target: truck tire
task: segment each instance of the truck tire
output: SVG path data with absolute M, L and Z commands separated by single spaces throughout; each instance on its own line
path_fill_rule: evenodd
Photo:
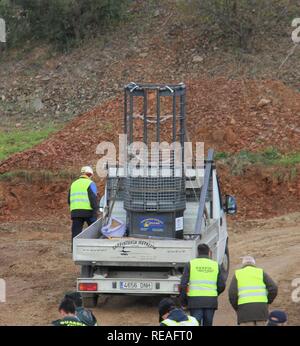
M 81 270 L 80 277 L 83 278 L 91 278 L 93 274 L 93 268 L 92 266 L 84 265 L 82 267 L 81 265 Z
M 229 249 L 228 244 L 227 242 L 224 255 L 222 265 L 221 263 L 221 268 L 222 276 L 226 282 L 229 274 L 230 264 Z
M 98 294 L 94 293 L 82 293 L 83 306 L 86 308 L 92 308 L 96 307 L 98 299 Z M 84 265 L 82 266 L 81 267 L 81 272 L 80 277 L 85 278 L 89 278 L 93 276 L 93 268 L 92 266 Z
M 98 296 L 99 295 L 94 293 L 90 293 L 88 294 L 84 293 L 83 295 L 82 293 L 83 306 L 86 308 L 93 308 L 97 306 Z

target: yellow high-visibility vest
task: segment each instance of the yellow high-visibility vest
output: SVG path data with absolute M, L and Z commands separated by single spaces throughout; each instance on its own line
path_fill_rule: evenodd
M 213 260 L 206 258 L 197 258 L 190 261 L 190 274 L 188 291 L 187 296 L 190 297 L 197 297 L 202 296 L 213 297 L 218 296 L 217 289 L 217 280 L 219 271 L 219 267 L 217 262 Z
M 179 322 L 170 319 L 166 319 L 161 323 L 167 326 L 199 326 L 199 323 L 197 319 L 191 316 L 188 316 L 188 320 Z
M 88 189 L 90 185 L 92 182 L 90 179 L 81 177 L 80 178 L 73 182 L 71 186 L 70 193 L 70 209 L 71 211 L 80 209 L 81 210 L 92 210 L 92 209 L 88 195 Z
M 235 275 L 237 280 L 238 292 L 238 305 L 250 303 L 268 303 L 268 298 L 267 293 L 266 286 L 263 280 L 263 270 L 259 268 L 251 266 L 246 266 L 245 268 L 239 269 L 235 271 Z

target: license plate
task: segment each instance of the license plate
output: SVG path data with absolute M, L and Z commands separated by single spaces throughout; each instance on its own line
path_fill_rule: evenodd
M 152 288 L 152 283 L 150 282 L 125 282 L 121 281 L 120 284 L 120 288 L 126 290 L 146 290 L 151 290 Z

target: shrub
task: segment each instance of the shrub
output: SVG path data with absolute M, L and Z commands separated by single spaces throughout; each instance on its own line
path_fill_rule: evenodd
M 83 39 L 88 36 L 95 36 L 108 25 L 114 24 L 121 20 L 126 12 L 126 6 L 129 0 L 13 0 L 0 0 L 0 14 L 7 20 L 7 24 L 9 28 L 9 40 L 13 37 L 17 37 L 19 42 L 24 39 L 24 35 L 30 39 L 48 41 L 52 43 L 60 49 L 66 50 Z M 17 28 L 27 25 L 27 30 L 21 34 Z M 13 24 L 17 20 L 18 26 Z M 21 17 L 22 26 L 20 26 L 20 19 Z M 16 44 L 14 39 L 12 45 Z
M 285 28 L 290 26 L 292 17 L 299 13 L 299 2 L 295 0 L 207 0 L 191 0 L 187 2 L 189 9 L 193 14 L 207 30 L 213 31 L 217 34 L 245 51 L 251 51 L 253 48 L 254 38 L 264 38 L 269 35 L 276 34 L 276 36 L 286 34 Z
M 17 46 L 19 42 L 23 42 L 28 36 L 30 32 L 30 29 L 27 21 L 22 12 L 20 7 L 16 6 L 9 0 L 0 0 L 0 18 L 4 19 L 6 23 L 7 37 L 7 46 L 12 47 Z

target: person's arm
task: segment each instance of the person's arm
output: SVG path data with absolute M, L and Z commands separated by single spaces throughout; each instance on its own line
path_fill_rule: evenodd
M 230 303 L 235 311 L 236 310 L 238 309 L 238 293 L 237 280 L 234 274 L 234 277 L 233 277 L 230 285 L 228 294 Z
M 96 183 L 93 181 L 92 182 L 90 185 L 91 189 L 97 198 L 98 195 L 98 192 Z
M 69 188 L 68 195 L 68 204 L 70 207 L 70 190 Z
M 61 326 L 61 322 L 60 324 L 61 320 L 62 319 L 57 319 L 59 320 L 52 321 L 52 326 Z
M 266 289 L 268 293 L 268 304 L 272 304 L 272 303 L 276 297 L 278 292 L 278 287 L 276 284 L 267 273 L 264 272 L 264 274 L 263 279 L 266 286 Z
M 91 207 L 92 207 L 94 216 L 96 216 L 98 211 L 98 205 L 97 194 L 95 194 L 95 183 L 93 183 L 89 186 L 88 191 L 88 195 Z
M 222 292 L 224 292 L 224 291 L 226 287 L 226 283 L 222 273 L 221 267 L 219 265 L 219 271 L 217 281 L 217 291 L 219 296 Z
M 190 263 L 187 263 L 184 268 L 184 270 L 183 274 L 181 278 L 180 289 L 180 299 L 182 306 L 186 306 L 187 304 L 187 290 L 189 281 L 190 273 Z
M 94 326 L 98 326 L 98 323 L 96 318 L 92 311 L 91 310 L 91 314 L 94 322 Z

